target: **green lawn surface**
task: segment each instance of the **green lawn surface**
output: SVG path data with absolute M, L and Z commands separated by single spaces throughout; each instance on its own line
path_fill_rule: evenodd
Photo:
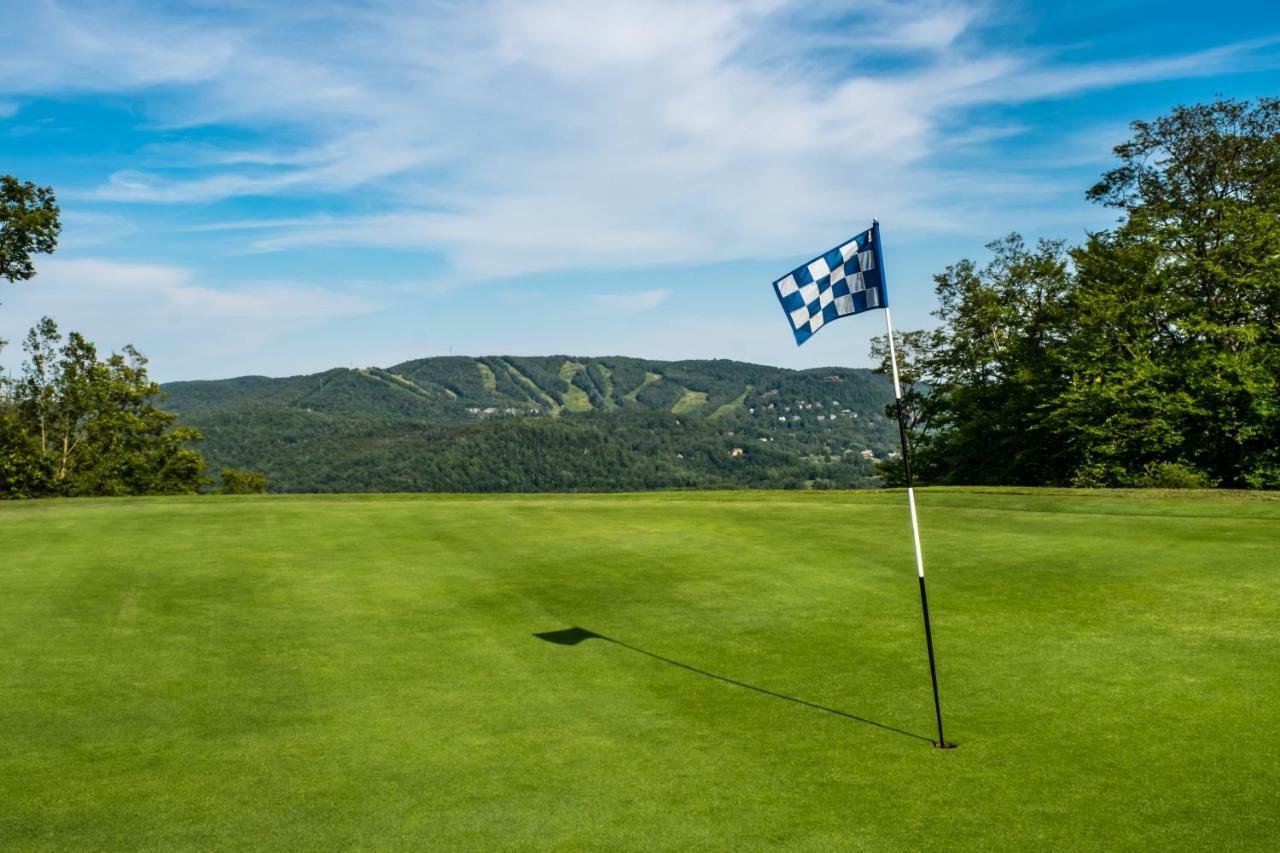
M 11 502 L 0 507 L 0 850 L 663 850 L 1274 850 L 1280 848 L 1280 499 L 1237 494 L 924 489 L 918 495 L 947 735 L 957 750 L 932 749 L 933 715 L 905 497 L 902 492 L 645 494 L 618 496 L 273 496 Z M 603 636 L 564 646 L 533 636 L 574 626 Z

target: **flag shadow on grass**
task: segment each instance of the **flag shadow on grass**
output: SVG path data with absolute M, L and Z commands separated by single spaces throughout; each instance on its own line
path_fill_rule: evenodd
M 694 673 L 706 677 L 752 691 L 807 707 L 928 743 L 934 743 L 930 738 L 846 712 L 756 686 L 694 667 L 598 633 L 577 626 L 554 631 L 534 633 L 534 637 L 553 644 L 573 646 L 590 639 L 598 639 Z

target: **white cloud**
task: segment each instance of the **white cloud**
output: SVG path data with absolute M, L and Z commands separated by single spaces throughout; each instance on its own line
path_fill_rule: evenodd
M 1208 77 L 1257 64 L 1255 53 L 1280 42 L 1279 36 L 1194 51 L 1170 57 L 1138 58 L 1115 62 L 1099 62 L 1066 66 L 1026 68 L 1016 75 L 1005 76 L 987 91 L 970 93 L 974 103 L 990 102 L 1014 103 L 1051 98 L 1131 84 L 1161 80 Z
M 7 4 L 5 11 L 6 30 L 23 33 L 26 47 L 0 53 L 0 87 L 10 92 L 74 90 L 104 92 L 139 87 L 191 84 L 217 78 L 243 47 L 241 36 L 230 28 L 212 27 L 195 17 L 183 20 L 175 16 L 154 16 L 127 5 L 91 3 L 35 2 Z
M 246 247 L 262 252 L 340 245 L 441 251 L 463 279 L 578 267 L 654 266 L 809 251 L 815 234 L 841 235 L 874 215 L 919 233 L 988 227 L 980 212 L 1007 201 L 1011 187 L 1046 192 L 995 167 L 958 173 L 939 164 L 955 145 L 1017 131 L 1006 123 L 986 127 L 973 108 L 1059 97 L 1136 82 L 1218 73 L 1250 64 L 1267 40 L 1134 61 L 1063 64 L 1054 57 L 992 42 L 981 29 L 994 14 L 986 0 L 810 0 L 613 0 L 518 0 L 409 4 L 373 1 L 360 4 L 235 4 L 226 7 L 42 2 L 15 6 L 16 27 L 29 35 L 0 58 L 0 87 L 15 97 L 53 92 L 106 91 L 133 93 L 156 126 L 217 125 L 251 130 L 261 145 L 204 143 L 154 147 L 98 185 L 63 198 L 166 205 L 206 203 L 244 196 L 305 197 L 311 210 L 362 211 L 213 226 L 246 231 Z
M 216 289 L 197 283 L 191 270 L 176 266 L 124 262 L 91 258 L 73 259 L 50 259 L 43 262 L 36 278 L 17 292 L 31 295 L 54 311 L 75 310 L 74 306 L 85 306 L 81 311 L 99 314 L 106 311 L 142 317 L 166 316 L 185 322 L 249 321 L 263 317 L 274 323 L 318 320 L 371 310 L 365 298 L 281 282 L 250 283 L 231 290 Z
M 199 282 L 191 271 L 182 267 L 88 258 L 70 260 L 54 258 L 41 262 L 36 279 L 0 291 L 0 338 L 18 342 L 41 315 L 53 316 L 64 329 L 81 331 L 105 349 L 116 349 L 131 342 L 159 364 L 194 372 L 217 361 L 247 363 L 258 349 L 280 335 L 379 310 L 379 305 L 361 296 L 289 282 L 269 281 L 243 284 L 231 289 L 218 289 Z M 22 359 L 11 350 L 5 353 L 5 364 L 13 365 Z

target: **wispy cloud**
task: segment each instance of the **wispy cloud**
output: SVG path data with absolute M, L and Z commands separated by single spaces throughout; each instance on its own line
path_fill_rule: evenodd
M 947 166 L 945 152 L 1019 132 L 1008 120 L 979 120 L 980 108 L 1062 97 L 1130 83 L 1214 74 L 1259 63 L 1272 38 L 1123 62 L 1074 62 L 990 40 L 985 29 L 996 7 L 985 1 L 797 0 L 509 0 L 408 4 L 371 2 L 293 6 L 248 2 L 227 7 L 40 2 L 15 6 L 13 25 L 29 36 L 0 58 L 0 87 L 14 96 L 77 91 L 131 92 L 155 126 L 248 128 L 266 142 L 156 146 L 139 153 L 139 163 L 67 198 L 151 205 L 203 204 L 254 195 L 304 199 L 316 214 L 202 226 L 244 234 L 245 247 L 261 253 L 347 245 L 442 252 L 462 278 L 494 277 L 530 271 L 714 261 L 804 251 L 814 234 L 838 233 L 874 214 L 922 232 L 989 225 L 973 212 L 998 204 L 1014 185 L 1044 196 L 1030 181 Z
M 192 270 L 179 266 L 122 262 L 98 258 L 56 259 L 44 260 L 34 281 L 7 289 L 0 317 L 0 339 L 19 340 L 40 315 L 53 315 L 65 328 L 81 330 L 105 347 L 117 348 L 126 343 L 138 343 L 149 356 L 160 356 L 168 364 L 214 363 L 233 355 L 237 362 L 278 335 L 376 311 L 381 307 L 369 297 L 285 281 L 248 282 L 229 289 L 218 289 L 200 281 Z M 10 352 L 6 363 L 18 360 Z
M 1184 53 L 1176 56 L 1139 58 L 1118 62 L 1100 62 L 1044 67 L 1027 67 L 1015 76 L 1007 77 L 984 93 L 972 93 L 976 102 L 1015 103 L 1056 97 L 1143 82 L 1204 77 L 1275 63 L 1275 59 L 1258 56 L 1258 52 L 1280 43 L 1280 37 L 1268 37 Z
M 616 294 L 593 294 L 589 296 L 591 301 L 612 313 L 625 314 L 635 314 L 654 309 L 668 300 L 672 291 L 664 289 L 654 289 Z
M 61 214 L 62 229 L 59 239 L 59 250 L 64 253 L 69 252 L 76 252 L 109 244 L 137 233 L 138 225 L 122 214 L 97 211 L 75 206 L 70 209 L 63 210 Z
M 52 309 L 71 310 L 76 304 L 86 307 L 77 313 L 128 312 L 148 312 L 207 323 L 244 322 L 260 319 L 273 323 L 309 322 L 375 310 L 375 304 L 363 296 L 333 292 L 296 283 L 276 281 L 245 283 L 234 289 L 215 289 L 199 282 L 194 272 L 181 266 L 124 262 L 93 258 L 51 259 L 42 263 L 39 274 L 30 285 L 16 292 L 37 294 Z

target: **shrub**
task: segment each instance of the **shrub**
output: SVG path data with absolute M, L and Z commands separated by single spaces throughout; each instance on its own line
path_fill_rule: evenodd
M 1148 464 L 1135 482 L 1138 487 L 1166 489 L 1193 489 L 1214 487 L 1217 483 L 1202 471 L 1183 463 L 1161 462 Z
M 222 483 L 218 494 L 264 494 L 267 490 L 267 478 L 265 474 L 258 472 L 241 470 L 230 468 L 223 468 L 220 474 Z

